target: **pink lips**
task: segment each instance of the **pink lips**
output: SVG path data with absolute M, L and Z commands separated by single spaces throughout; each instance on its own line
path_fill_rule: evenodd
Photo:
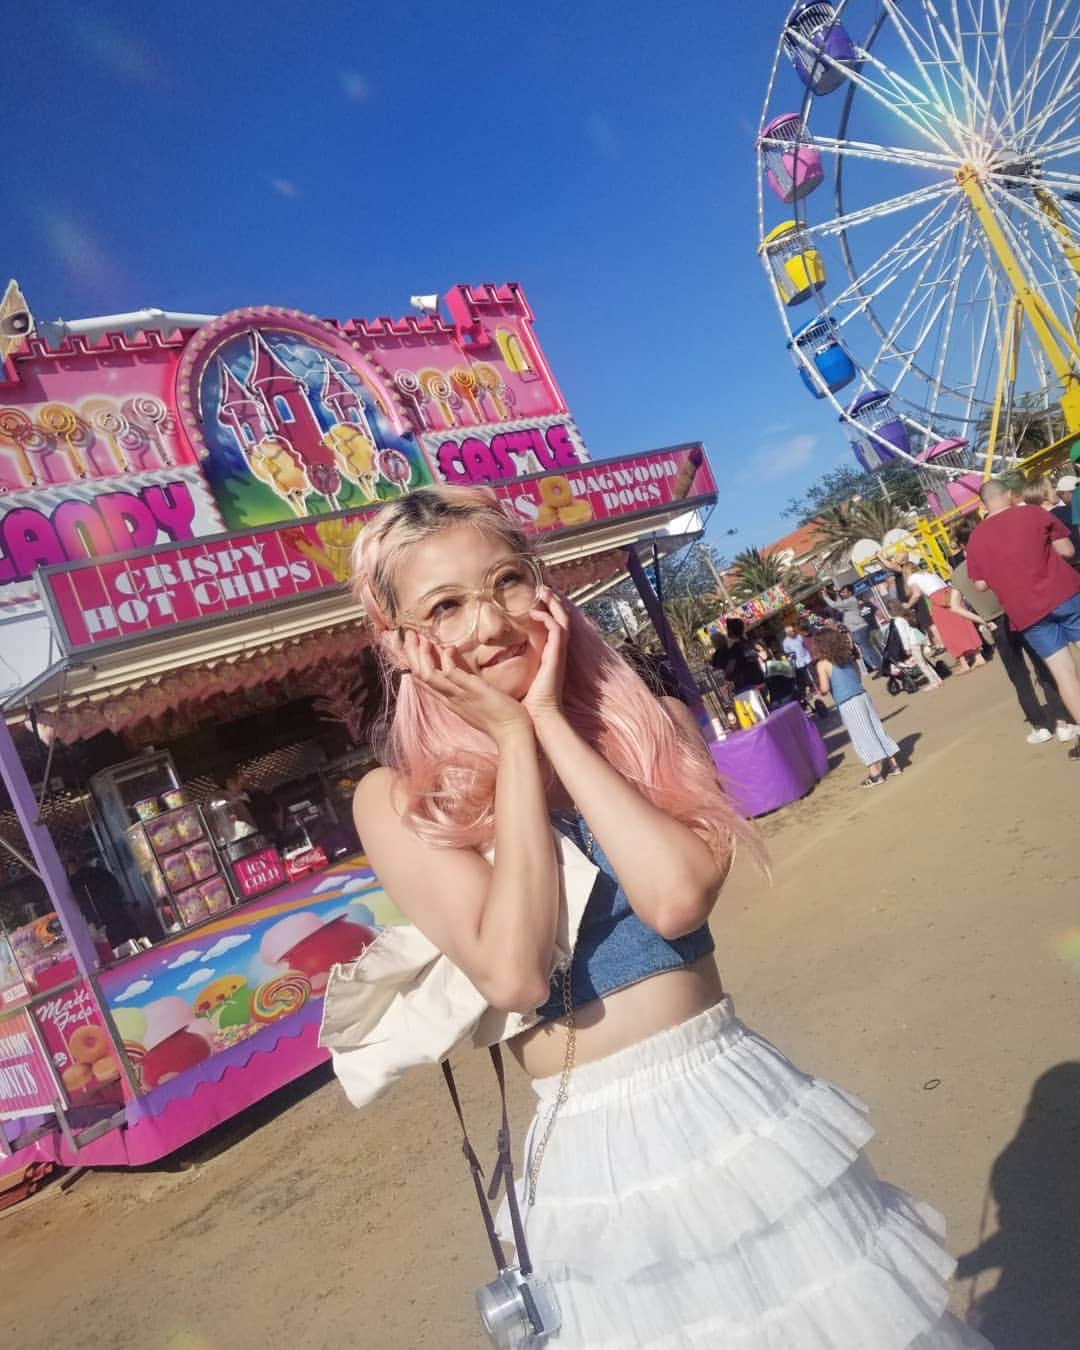
M 524 654 L 528 643 L 523 642 L 512 647 L 508 647 L 501 649 L 498 653 L 488 660 L 482 663 L 482 668 L 488 668 Z

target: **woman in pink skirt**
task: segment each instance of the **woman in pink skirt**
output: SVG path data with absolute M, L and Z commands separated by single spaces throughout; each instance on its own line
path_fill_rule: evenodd
M 955 612 L 950 605 L 951 587 L 934 573 L 921 570 L 909 561 L 905 566 L 903 573 L 908 594 L 908 610 L 913 609 L 920 599 L 925 599 L 929 604 L 934 623 L 947 650 L 957 663 L 954 672 L 959 675 L 968 673 L 970 669 L 986 664 L 982 651 L 982 641 L 977 628 L 970 620 Z

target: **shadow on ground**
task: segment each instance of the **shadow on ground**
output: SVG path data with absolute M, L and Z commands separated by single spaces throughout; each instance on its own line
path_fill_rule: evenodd
M 999 1350 L 1076 1350 L 1080 1339 L 1080 1062 L 1064 1062 L 1047 1071 L 1036 1081 L 1024 1120 L 1015 1136 L 994 1163 L 988 1188 L 997 1206 L 999 1229 L 959 1259 L 957 1278 L 971 1280 L 969 1319 Z M 985 1293 L 978 1292 L 985 1271 L 1000 1269 L 998 1286 Z

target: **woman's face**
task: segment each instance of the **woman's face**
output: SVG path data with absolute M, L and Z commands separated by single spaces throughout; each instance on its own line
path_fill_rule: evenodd
M 398 569 L 395 584 L 400 614 L 422 630 L 449 603 L 445 593 L 480 590 L 493 567 L 516 556 L 513 549 L 497 536 L 462 523 L 439 531 L 409 549 Z M 473 636 L 457 644 L 464 666 L 510 697 L 521 700 L 528 691 L 537 672 L 547 636 L 545 625 L 527 615 L 510 615 L 496 603 L 481 602 Z

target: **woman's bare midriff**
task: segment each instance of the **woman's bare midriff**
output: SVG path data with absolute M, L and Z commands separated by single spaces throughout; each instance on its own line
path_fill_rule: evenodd
M 723 989 L 715 958 L 711 954 L 690 965 L 656 974 L 575 1010 L 576 1040 L 575 1063 L 579 1065 L 608 1056 L 659 1032 L 680 1024 L 715 1005 L 723 996 Z M 539 1079 L 560 1073 L 564 1064 L 567 1031 L 565 1019 L 553 1022 L 544 1022 L 515 1038 L 508 1046 L 528 1076 Z

